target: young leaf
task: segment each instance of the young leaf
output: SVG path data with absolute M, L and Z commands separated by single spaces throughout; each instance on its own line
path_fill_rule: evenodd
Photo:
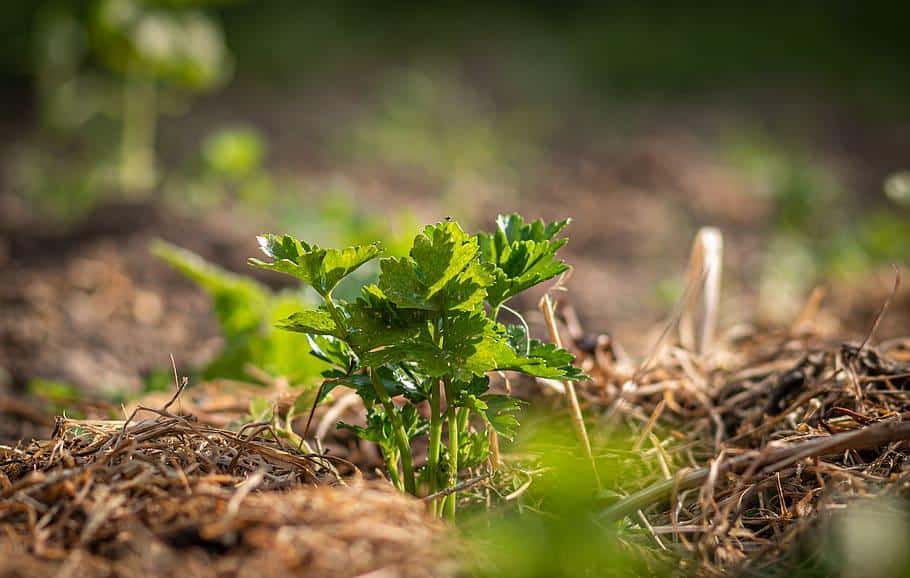
M 485 407 L 482 414 L 483 419 L 501 436 L 509 440 L 513 440 L 518 430 L 519 423 L 515 415 L 520 410 L 521 404 L 520 400 L 504 395 L 490 394 L 481 397 L 480 400 L 484 403 Z
M 468 265 L 465 270 L 449 282 L 444 291 L 446 296 L 445 301 L 446 306 L 449 310 L 470 312 L 479 311 L 487 295 L 486 288 L 493 284 L 495 268 L 488 264 L 484 264 L 474 261 Z
M 538 377 L 554 379 L 571 380 L 575 381 L 588 379 L 581 370 L 573 365 L 574 356 L 567 351 L 549 343 L 543 343 L 537 340 L 530 340 L 527 356 L 513 352 L 513 357 L 501 359 L 502 364 L 496 369 L 517 371 Z
M 419 268 L 423 282 L 427 285 L 427 298 L 432 297 L 465 268 L 474 258 L 478 250 L 477 241 L 466 234 L 455 221 L 448 221 L 428 226 L 415 239 L 410 255 Z
M 334 366 L 347 373 L 354 368 L 356 362 L 356 358 L 347 345 L 339 339 L 329 335 L 307 335 L 307 340 L 310 347 L 310 354 L 317 358 L 326 362 Z
M 459 455 L 458 462 L 459 468 L 469 469 L 477 467 L 481 465 L 487 460 L 490 450 L 488 436 L 483 432 L 463 432 L 459 443 L 458 454 Z
M 495 264 L 494 281 L 487 291 L 487 300 L 494 308 L 520 292 L 567 271 L 569 267 L 556 257 L 556 253 L 568 240 L 553 238 L 569 224 L 569 219 L 549 224 L 545 224 L 541 219 L 527 224 L 517 215 L 501 216 L 497 218 L 497 230 L 493 235 L 482 233 L 477 235 L 482 262 Z
M 268 262 L 253 258 L 249 259 L 249 263 L 258 268 L 286 273 L 298 278 L 311 286 L 321 295 L 326 296 L 334 289 L 341 280 L 381 253 L 381 247 L 379 243 L 349 247 L 341 250 L 325 249 L 300 241 L 289 235 L 278 236 L 268 234 L 256 237 L 263 252 L 274 261 Z
M 271 374 L 287 377 L 292 383 L 306 383 L 317 377 L 324 367 L 315 358 L 301 354 L 308 349 L 305 335 L 273 330 L 274 324 L 296 310 L 311 306 L 300 292 L 284 291 L 276 294 L 251 279 L 231 273 L 191 252 L 158 240 L 152 246 L 153 253 L 193 281 L 211 296 L 225 343 L 218 355 L 205 366 L 202 374 L 207 378 L 230 378 L 245 379 L 249 377 L 245 368 L 251 364 Z
M 360 438 L 378 443 L 385 452 L 393 453 L 398 451 L 395 444 L 391 442 L 393 437 L 392 430 L 393 426 L 390 418 L 380 406 L 375 406 L 367 412 L 367 426 L 363 427 L 339 422 L 338 428 L 351 430 Z M 426 432 L 426 421 L 421 418 L 414 405 L 409 405 L 402 408 L 395 408 L 404 429 L 405 434 L 409 440 Z
M 332 317 L 325 309 L 319 309 L 305 310 L 296 312 L 277 324 L 276 327 L 286 330 L 311 335 L 329 335 L 338 337 L 339 329 Z
M 510 243 L 517 241 L 524 241 L 528 240 L 539 241 L 549 240 L 568 226 L 571 220 L 567 219 L 546 224 L 540 219 L 526 224 L 521 216 L 514 213 L 510 215 L 499 215 L 497 218 L 497 227 L 505 236 L 506 240 Z
M 383 259 L 380 265 L 381 271 L 377 288 L 399 308 L 434 310 L 460 308 L 464 310 L 475 308 L 483 298 L 482 289 L 492 282 L 491 273 L 478 265 L 472 266 L 478 250 L 477 240 L 469 236 L 454 221 L 427 226 L 416 238 L 408 257 Z

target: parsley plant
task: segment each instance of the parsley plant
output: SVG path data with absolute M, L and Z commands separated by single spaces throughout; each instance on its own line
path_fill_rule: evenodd
M 340 425 L 379 445 L 394 485 L 412 494 L 450 491 L 431 506 L 438 514 L 454 517 L 459 471 L 482 465 L 489 457 L 489 429 L 508 439 L 516 434 L 518 401 L 508 396 L 490 394 L 489 371 L 514 371 L 545 378 L 577 380 L 584 378 L 569 352 L 530 338 L 522 325 L 506 325 L 498 321 L 499 311 L 509 299 L 531 287 L 565 272 L 569 267 L 555 256 L 567 239 L 556 238 L 569 221 L 525 223 L 519 215 L 499 216 L 494 234 L 468 235 L 454 220 L 426 226 L 414 240 L 408 256 L 380 258 L 378 282 L 362 286 L 359 297 L 349 303 L 333 296 L 333 290 L 343 278 L 383 253 L 378 243 L 335 250 L 314 246 L 290 236 L 263 235 L 259 244 L 270 260 L 249 259 L 253 266 L 292 275 L 312 287 L 321 297 L 324 305 L 294 313 L 278 327 L 307 334 L 313 355 L 329 363 L 319 399 L 340 384 L 357 390 L 367 409 L 366 426 Z M 426 462 L 417 469 L 411 443 L 423 435 L 428 439 Z M 428 417 L 417 408 L 426 402 Z M 396 404 L 393 398 L 404 398 L 404 405 Z

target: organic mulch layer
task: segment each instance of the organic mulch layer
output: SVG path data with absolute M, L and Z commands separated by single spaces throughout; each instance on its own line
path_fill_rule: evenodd
M 345 577 L 350 576 L 448 576 L 454 572 L 448 561 L 444 527 L 426 514 L 424 505 L 395 491 L 388 483 L 363 481 L 357 474 L 342 477 L 343 460 L 304 453 L 264 438 L 256 427 L 234 432 L 198 423 L 190 417 L 170 413 L 168 404 L 162 410 L 138 412 L 130 421 L 58 420 L 52 439 L 33 442 L 25 448 L 0 448 L 0 576 L 151 576 L 173 575 L 206 577 L 281 576 Z M 414 563 L 433 559 L 435 564 Z
M 773 575 L 804 561 L 805 544 L 815 544 L 847 506 L 867 498 L 907 496 L 910 473 L 910 339 L 846 341 L 800 328 L 779 331 L 731 330 L 700 354 L 666 343 L 642 363 L 632 363 L 608 336 L 590 337 L 571 321 L 564 336 L 593 380 L 577 387 L 594 438 L 614 440 L 594 455 L 619 471 L 590 513 L 605 525 L 620 524 L 631 551 L 678 566 L 684 575 Z M 211 383 L 145 398 L 143 408 L 123 420 L 59 420 L 50 439 L 0 450 L 0 576 L 62 575 L 137 576 L 180 574 L 190 576 L 455 576 L 454 533 L 427 515 L 423 503 L 395 492 L 386 481 L 364 481 L 362 472 L 372 474 L 377 463 L 361 445 L 318 431 L 344 413 L 359 414 L 345 394 L 319 409 L 313 425 L 322 453 L 306 453 L 263 423 L 237 428 L 251 393 L 239 385 Z M 538 394 L 532 403 L 549 405 L 551 401 Z M 284 397 L 273 391 L 279 410 Z
M 667 344 L 642 365 L 632 364 L 608 337 L 585 338 L 579 326 L 571 327 L 577 352 L 594 380 L 579 392 L 586 409 L 616 436 L 624 437 L 631 452 L 606 450 L 622 475 L 596 515 L 606 523 L 622 522 L 643 549 L 657 556 L 683 561 L 683 566 L 705 576 L 785 571 L 788 563 L 806 562 L 798 556 L 836 522 L 838 513 L 862 498 L 907 496 L 910 480 L 910 339 L 895 339 L 872 346 L 868 341 L 846 342 L 812 332 L 810 324 L 779 332 L 733 331 L 700 354 Z

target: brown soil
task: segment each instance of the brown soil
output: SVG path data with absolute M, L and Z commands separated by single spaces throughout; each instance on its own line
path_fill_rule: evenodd
M 160 238 L 181 244 L 214 261 L 235 269 L 245 268 L 245 257 L 255 248 L 254 234 L 238 232 L 234 223 L 219 215 L 203 222 L 183 217 L 151 204 L 105 204 L 85 220 L 66 230 L 28 219 L 0 224 L 0 280 L 0 365 L 8 374 L 8 386 L 20 388 L 35 376 L 72 383 L 91 394 L 136 394 L 146 373 L 168 367 L 171 353 L 182 367 L 195 367 L 219 346 L 210 304 L 202 293 L 149 253 L 150 240 Z

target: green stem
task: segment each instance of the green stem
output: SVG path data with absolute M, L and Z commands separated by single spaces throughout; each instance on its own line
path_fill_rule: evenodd
M 123 89 L 122 133 L 121 140 L 120 184 L 126 193 L 146 192 L 154 186 L 155 178 L 155 134 L 157 115 L 155 82 L 133 66 L 127 74 Z
M 405 490 L 412 495 L 416 495 L 416 485 L 413 468 L 410 444 L 404 427 L 388 393 L 383 386 L 377 373 L 371 369 L 370 372 L 371 380 L 375 393 L 382 404 L 392 424 L 396 443 L 399 449 L 403 472 Z
M 390 452 L 387 454 L 383 452 L 390 479 L 395 487 L 400 491 L 404 491 L 404 489 L 397 463 L 398 459 L 394 452 Z
M 470 410 L 465 407 L 457 409 L 458 427 L 459 431 L 467 431 L 468 425 L 468 419 L 470 414 Z
M 342 334 L 342 338 L 353 350 L 354 346 L 350 342 L 349 335 L 345 322 L 340 312 L 334 302 L 331 293 L 327 293 L 322 296 L 330 315 Z M 354 349 L 355 354 L 359 356 L 359 352 Z
M 448 488 L 454 488 L 457 484 L 458 480 L 459 422 L 454 403 L 454 394 L 450 382 L 446 379 L 445 384 L 447 407 L 446 411 L 448 422 L 449 450 L 449 457 Z M 444 513 L 450 520 L 454 520 L 457 498 L 456 492 L 453 492 L 446 497 L 444 504 Z
M 409 440 L 401 420 L 389 395 L 376 372 L 370 368 L 370 378 L 377 397 L 382 404 L 392 424 L 395 438 L 395 442 L 398 447 L 403 471 L 403 485 L 405 490 L 412 495 L 416 495 L 416 484 L 413 467 L 413 460 Z M 349 335 L 344 319 L 334 302 L 331 293 L 322 295 L 327 308 L 342 336 L 357 356 L 361 358 L 361 352 L 350 342 Z M 393 465 L 394 459 L 387 459 L 390 475 L 398 475 L 397 464 Z
M 431 494 L 439 490 L 438 485 L 438 480 L 439 458 L 441 446 L 442 427 L 443 427 L 441 407 L 441 393 L 439 384 L 434 384 L 430 390 L 429 402 L 430 408 L 430 423 L 427 468 L 430 486 L 429 490 Z M 434 514 L 437 507 L 435 499 L 431 505 Z

